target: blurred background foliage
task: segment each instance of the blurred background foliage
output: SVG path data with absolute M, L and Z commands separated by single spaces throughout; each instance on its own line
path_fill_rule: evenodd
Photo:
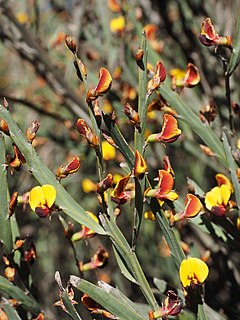
M 146 0 L 119 1 L 121 9 L 112 9 L 107 0 L 57 0 L 41 1 L 35 0 L 15 1 L 0 1 L 0 60 L 0 97 L 6 97 L 15 120 L 24 132 L 33 120 L 41 121 L 41 125 L 35 143 L 38 154 L 55 174 L 60 164 L 67 164 L 67 158 L 75 155 L 80 157 L 81 167 L 77 173 L 62 180 L 62 184 L 84 209 L 91 211 L 97 215 L 101 210 L 91 183 L 97 183 L 98 179 L 95 153 L 76 131 L 75 124 L 77 118 L 82 117 L 89 122 L 84 89 L 76 74 L 71 53 L 65 45 L 65 33 L 73 36 L 77 41 L 78 55 L 86 66 L 88 88 L 96 84 L 100 67 L 108 68 L 113 78 L 112 90 L 101 100 L 101 109 L 108 113 L 114 110 L 117 116 L 117 121 L 128 143 L 133 144 L 133 129 L 122 111 L 126 102 L 137 108 L 137 67 L 134 56 L 140 44 L 142 28 L 150 24 L 156 25 L 156 34 L 150 36 L 148 44 L 148 60 L 154 67 L 157 60 L 162 59 L 168 71 L 175 67 L 185 69 L 190 61 L 199 68 L 201 83 L 194 88 L 183 90 L 180 94 L 198 116 L 211 99 L 217 105 L 217 118 L 209 125 L 220 137 L 223 127 L 229 127 L 225 93 L 224 72 L 219 54 L 228 57 L 230 53 L 225 48 L 217 55 L 214 49 L 202 46 L 198 39 L 202 22 L 207 16 L 211 18 L 219 34 L 234 35 L 235 22 L 239 7 L 238 0 L 203 0 L 170 0 L 166 1 Z M 73 251 L 64 235 L 62 226 L 57 215 L 52 215 L 52 220 L 40 219 L 27 207 L 18 205 L 15 216 L 19 226 L 21 238 L 27 238 L 36 245 L 37 258 L 31 269 L 33 293 L 46 313 L 47 319 L 68 318 L 60 308 L 53 307 L 54 302 L 58 300 L 58 288 L 54 280 L 54 273 L 58 269 L 65 282 L 71 274 L 78 274 Z M 189 245 L 188 251 L 197 258 L 209 254 L 210 275 L 205 285 L 205 299 L 210 306 L 230 319 L 240 319 L 239 288 L 239 275 L 240 263 L 239 244 L 227 240 L 226 234 L 210 236 L 191 223 L 184 223 L 177 228 L 176 236 Z M 187 177 L 193 180 L 205 193 L 216 184 L 214 177 L 217 172 L 229 174 L 215 158 L 205 154 L 199 146 L 202 142 L 192 132 L 191 128 L 182 122 L 180 116 L 179 121 L 183 134 L 179 140 L 169 146 L 155 144 L 147 149 L 148 172 L 151 179 L 157 176 L 157 170 L 161 168 L 164 155 L 168 155 L 175 172 L 175 188 L 181 196 L 183 202 L 187 191 Z M 164 279 L 172 289 L 180 286 L 178 273 L 172 261 L 161 233 L 154 221 L 143 220 L 137 246 L 137 253 L 150 283 L 154 287 L 153 278 Z M 98 247 L 103 246 L 109 253 L 109 262 L 105 268 L 84 273 L 84 277 L 94 283 L 100 279 L 115 285 L 134 301 L 144 302 L 139 289 L 124 278 L 119 271 L 108 238 L 98 236 L 76 244 L 77 260 L 89 261 Z M 8 177 L 10 194 L 17 190 L 20 195 L 30 190 L 36 184 L 27 167 L 23 166 L 22 170 Z M 127 203 L 122 208 L 118 223 L 129 241 L 131 237 L 134 205 Z M 124 175 L 124 169 L 120 165 L 124 158 L 117 150 L 114 158 L 106 161 L 107 172 Z M 151 132 L 160 132 L 163 111 L 156 110 L 149 113 L 147 128 Z M 239 68 L 231 79 L 231 99 L 239 104 Z M 239 156 L 237 146 L 239 123 L 239 113 L 234 118 L 236 134 L 231 137 L 231 146 Z M 126 24 L 118 30 L 113 30 L 112 19 L 123 16 Z M 6 149 L 12 154 L 10 141 Z M 86 312 L 83 318 L 88 319 L 90 315 Z M 74 225 L 76 232 L 80 225 Z M 82 308 L 80 302 L 76 309 Z

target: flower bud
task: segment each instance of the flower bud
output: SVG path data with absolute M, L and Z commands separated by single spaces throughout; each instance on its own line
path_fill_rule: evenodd
M 74 54 L 76 53 L 76 43 L 75 39 L 74 39 L 70 36 L 69 35 L 65 35 L 65 42 L 70 51 Z
M 35 138 L 36 134 L 36 133 L 38 130 L 40 126 L 40 122 L 39 122 L 36 120 L 35 120 L 31 123 L 30 127 L 27 128 L 26 135 L 28 142 L 32 143 Z

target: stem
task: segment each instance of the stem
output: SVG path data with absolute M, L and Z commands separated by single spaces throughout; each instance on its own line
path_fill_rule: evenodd
M 5 253 L 8 255 L 12 252 L 13 244 L 12 236 L 12 232 L 10 223 L 10 219 L 8 218 L 9 196 L 8 192 L 7 175 L 7 171 L 5 165 L 6 158 L 5 160 L 6 153 L 5 144 L 3 135 L 0 132 L 0 183 L 1 187 L 0 192 L 0 222 L 1 220 L 0 227 L 0 241 L 2 242 L 4 249 Z
M 141 44 L 140 48 L 144 51 L 143 59 L 140 65 L 138 65 L 138 76 L 139 82 L 138 89 L 139 87 L 138 98 L 138 112 L 140 119 L 141 126 L 141 130 L 135 130 L 134 135 L 134 142 L 135 150 L 138 150 L 142 155 L 144 152 L 144 148 L 145 136 L 144 138 L 146 124 L 147 102 L 146 94 L 147 80 L 147 50 L 146 35 L 144 31 L 142 34 Z M 143 196 L 145 188 L 145 176 L 144 179 L 141 181 L 135 178 L 135 199 L 134 222 L 132 236 L 132 249 L 135 250 L 136 244 L 140 229 L 142 219 L 143 211 L 143 202 L 144 198 Z
M 100 218 L 105 230 L 107 231 L 114 245 L 121 255 L 132 272 L 136 280 L 139 285 L 141 290 L 147 301 L 153 310 L 157 310 L 159 308 L 158 304 L 148 283 L 145 276 L 141 266 L 134 251 L 132 250 L 124 236 L 121 231 L 115 223 L 111 222 L 106 215 L 101 215 Z
M 226 59 L 222 57 L 221 57 L 223 64 L 224 73 L 225 79 L 225 83 L 226 101 L 229 112 L 229 121 L 230 129 L 234 134 L 235 130 L 234 125 L 234 121 L 232 109 L 231 104 L 231 99 L 230 82 L 230 76 L 227 72 L 228 64 Z

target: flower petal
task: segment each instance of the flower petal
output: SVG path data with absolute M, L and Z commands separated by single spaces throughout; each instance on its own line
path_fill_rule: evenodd
M 215 177 L 217 181 L 217 183 L 219 187 L 224 184 L 228 186 L 232 194 L 234 191 L 233 186 L 231 181 L 223 174 L 220 174 L 220 173 L 215 176 Z
M 201 284 L 204 282 L 208 275 L 209 271 L 208 267 L 205 262 L 200 259 L 196 258 L 190 258 L 192 257 L 185 259 L 181 262 L 181 263 L 179 271 L 181 281 L 183 286 L 186 287 L 190 286 L 192 282 L 196 284 Z
M 34 212 L 36 207 L 40 207 L 45 203 L 45 199 L 42 187 L 40 186 L 36 186 L 30 191 L 29 196 L 29 205 Z
M 205 205 L 208 210 L 211 210 L 212 207 L 217 206 L 222 204 L 222 198 L 221 194 L 220 189 L 219 187 L 214 187 L 214 188 L 210 190 L 210 191 L 206 193 L 205 200 Z
M 226 207 L 229 201 L 231 195 L 231 191 L 227 185 L 224 184 L 220 186 L 220 191 L 222 200 L 222 204 Z
M 195 195 L 191 194 L 187 194 L 185 204 L 185 208 L 183 214 L 184 217 L 186 218 L 190 218 L 194 217 L 199 213 L 202 208 L 202 205 L 200 201 Z
M 51 208 L 56 198 L 56 189 L 51 185 L 43 185 L 42 187 L 43 195 L 44 193 L 45 202 L 48 208 Z
M 163 122 L 162 131 L 159 133 L 158 138 L 160 141 L 167 142 L 173 142 L 177 140 L 181 133 L 181 131 L 178 127 L 178 125 L 177 121 L 174 117 L 169 114 L 164 114 L 163 118 Z
M 95 90 L 96 94 L 99 96 L 100 96 L 108 92 L 111 87 L 112 83 L 112 78 L 109 72 L 106 68 L 101 68 L 99 72 L 99 81 L 97 86 Z
M 198 69 L 194 64 L 190 63 L 187 65 L 185 81 L 185 86 L 188 87 L 192 87 L 196 85 L 200 82 L 200 76 L 198 70 Z

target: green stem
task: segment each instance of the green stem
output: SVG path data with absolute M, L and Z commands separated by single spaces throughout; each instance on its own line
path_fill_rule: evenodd
M 3 135 L 0 132 L 0 187 L 1 185 L 0 192 L 0 240 L 3 245 L 5 253 L 8 255 L 12 252 L 13 246 L 12 232 L 11 228 L 10 219 L 8 218 L 9 196 L 7 180 L 7 171 L 5 165 L 6 157 L 5 159 L 6 153 L 5 144 Z
M 158 304 L 148 283 L 145 276 L 141 266 L 134 251 L 132 250 L 124 236 L 116 224 L 110 221 L 106 215 L 102 215 L 101 220 L 104 227 L 111 239 L 114 245 L 121 255 L 132 272 L 134 277 L 139 285 L 142 292 L 151 308 L 155 310 L 159 308 Z

